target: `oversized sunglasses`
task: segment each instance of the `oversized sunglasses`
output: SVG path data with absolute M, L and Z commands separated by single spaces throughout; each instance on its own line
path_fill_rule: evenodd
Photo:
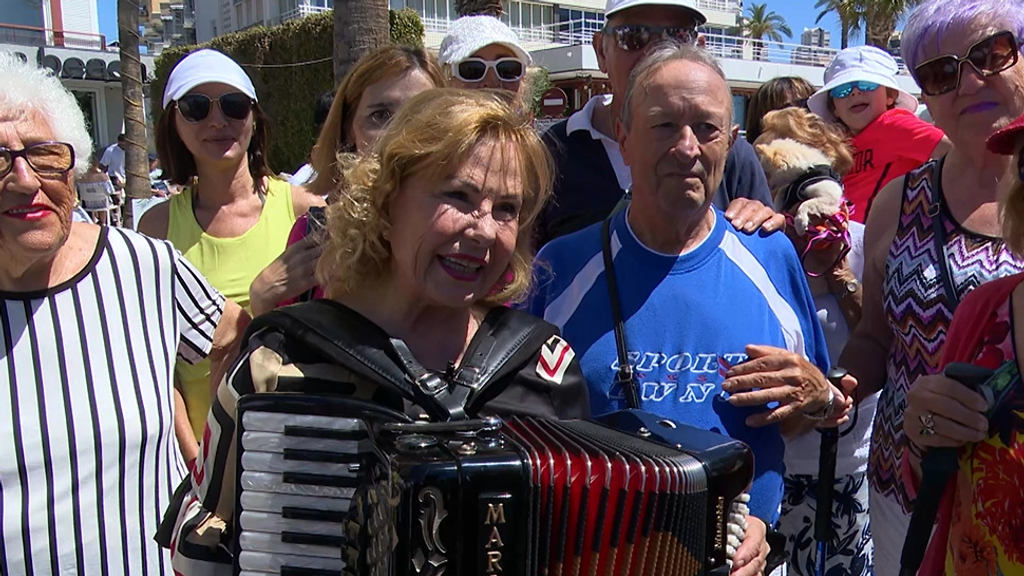
M 621 25 L 606 29 L 607 33 L 611 34 L 617 45 L 623 50 L 629 52 L 644 50 L 651 42 L 661 40 L 672 40 L 684 44 L 691 44 L 697 41 L 697 32 L 693 28 L 648 26 L 642 25 Z
M 857 81 L 853 82 L 849 82 L 835 87 L 829 93 L 833 99 L 844 99 L 850 96 L 855 88 L 861 92 L 872 92 L 878 89 L 880 85 L 876 83 L 865 81 Z
M 484 79 L 489 69 L 493 69 L 498 79 L 505 82 L 517 81 L 523 77 L 525 69 L 524 63 L 516 57 L 505 57 L 494 60 L 487 60 L 480 58 L 472 57 L 459 62 L 454 68 L 453 72 L 455 77 L 464 82 L 478 82 Z
M 32 144 L 20 150 L 16 150 L 0 147 L 0 178 L 4 177 L 12 171 L 14 163 L 17 158 L 24 158 L 30 167 L 37 173 L 43 175 L 62 175 L 68 172 L 74 166 L 75 156 L 73 147 L 69 143 L 48 141 Z
M 217 102 L 224 117 L 235 120 L 243 120 L 247 118 L 253 108 L 253 101 L 249 96 L 239 92 L 222 94 L 218 99 L 212 99 L 208 96 L 203 94 L 191 94 L 184 96 L 177 101 L 177 106 L 183 118 L 190 123 L 200 122 L 207 118 L 211 110 L 213 102 Z
M 966 56 L 946 55 L 929 60 L 917 66 L 914 71 L 914 76 L 924 94 L 931 96 L 941 95 L 957 89 L 960 84 L 962 65 L 966 62 L 981 76 L 985 77 L 997 74 L 1013 66 L 1018 60 L 1018 43 L 1013 33 L 1009 31 L 1002 31 L 979 41 L 968 49 Z

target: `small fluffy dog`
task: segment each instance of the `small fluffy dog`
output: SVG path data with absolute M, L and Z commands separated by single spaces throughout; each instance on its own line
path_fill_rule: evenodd
M 843 190 L 840 179 L 833 169 L 831 160 L 822 151 L 788 138 L 781 138 L 765 143 L 757 144 L 755 148 L 767 177 L 770 188 L 773 192 L 776 212 L 789 212 L 793 214 L 794 226 L 798 234 L 805 235 L 812 221 L 818 221 L 839 212 L 842 208 Z

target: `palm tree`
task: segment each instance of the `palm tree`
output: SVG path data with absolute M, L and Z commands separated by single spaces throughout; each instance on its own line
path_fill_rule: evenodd
M 389 0 L 334 0 L 334 36 L 333 57 L 335 81 L 339 82 L 350 68 L 363 56 L 389 43 Z
M 863 1 L 853 0 L 818 0 L 814 7 L 821 10 L 814 23 L 819 24 L 824 17 L 830 13 L 834 13 L 839 18 L 841 34 L 841 49 L 846 49 L 849 44 L 850 37 L 857 34 L 862 30 L 863 14 Z
M 499 18 L 503 12 L 502 0 L 456 0 L 455 5 L 456 12 L 458 16 L 487 15 Z
M 922 0 L 857 0 L 862 4 L 865 39 L 866 44 L 888 51 L 890 39 L 901 17 L 909 10 L 919 4 Z
M 747 14 L 741 17 L 738 28 L 740 34 L 753 40 L 754 46 L 755 59 L 762 60 L 767 60 L 767 48 L 764 44 L 764 39 L 782 44 L 782 34 L 787 38 L 792 38 L 792 32 L 783 16 L 767 9 L 767 4 L 755 4 L 750 5 L 747 10 Z
M 143 105 L 143 91 L 140 52 L 139 16 L 140 9 L 138 0 L 118 0 L 118 40 L 121 68 L 121 83 L 124 106 L 124 121 L 126 141 L 125 152 L 126 196 L 130 198 L 148 198 L 151 194 L 148 163 L 146 126 Z M 131 202 L 126 202 L 128 208 L 125 212 L 130 212 Z M 130 213 L 124 216 L 130 218 Z

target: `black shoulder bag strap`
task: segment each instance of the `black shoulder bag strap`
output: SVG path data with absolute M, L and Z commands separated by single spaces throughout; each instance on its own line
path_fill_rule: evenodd
M 892 165 L 892 162 L 888 162 L 885 166 L 867 203 L 864 216 L 863 221 L 866 222 L 873 202 L 881 190 L 886 181 L 885 179 Z
M 931 190 L 932 202 L 927 211 L 932 223 L 934 248 L 940 271 L 940 278 L 951 314 L 959 304 L 959 298 L 955 290 L 954 281 L 949 269 L 946 245 L 947 241 L 941 182 L 945 155 L 935 165 L 933 169 L 933 177 Z
M 631 192 L 627 191 L 624 197 L 604 220 L 602 227 L 602 249 L 606 282 L 610 300 L 619 369 L 616 376 L 616 380 L 621 386 L 629 409 L 638 409 L 640 405 L 640 387 L 632 367 L 629 362 L 626 338 L 611 247 L 611 222 L 615 216 L 628 205 Z

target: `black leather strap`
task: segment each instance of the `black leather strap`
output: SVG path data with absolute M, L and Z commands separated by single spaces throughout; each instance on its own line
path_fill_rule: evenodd
M 640 405 L 640 387 L 632 367 L 629 362 L 626 338 L 611 247 L 611 235 L 610 230 L 612 218 L 629 203 L 629 191 L 605 219 L 602 226 L 602 251 L 603 255 L 606 281 L 610 301 L 619 367 L 615 380 L 621 385 L 628 407 L 632 409 L 638 409 Z
M 348 307 L 326 300 L 317 300 L 276 309 L 255 318 L 246 330 L 244 346 L 248 347 L 250 339 L 261 330 L 270 329 L 286 334 L 289 340 L 307 347 L 364 377 L 388 387 L 402 397 L 416 402 L 418 394 L 416 388 L 410 385 L 396 355 L 391 352 L 390 337 L 374 323 Z
M 940 272 L 940 276 L 950 313 L 954 312 L 959 303 L 959 298 L 955 290 L 952 276 L 949 269 L 946 247 L 947 238 L 941 184 L 942 172 L 945 156 L 936 163 L 933 174 L 932 203 L 928 209 L 928 213 L 931 218 L 933 231 L 933 241 Z
M 448 411 L 445 420 L 465 420 L 467 416 L 465 408 L 471 388 L 463 385 L 458 385 L 436 373 L 425 369 L 415 358 L 405 343 L 402 339 L 391 338 L 391 343 L 407 374 L 407 379 L 421 392 L 431 397 Z
M 389 388 L 393 392 L 421 407 L 435 422 L 464 418 L 478 400 L 487 398 L 486 390 L 520 367 L 525 357 L 533 354 L 551 336 L 558 332 L 554 327 L 526 313 L 504 307 L 494 307 L 484 318 L 459 367 L 453 367 L 444 375 L 426 370 L 416 359 L 403 341 L 392 338 L 370 320 L 344 305 L 328 300 L 315 300 L 277 309 L 254 319 L 247 330 L 244 343 L 260 330 L 271 329 L 286 334 L 289 340 L 309 348 L 362 376 Z

